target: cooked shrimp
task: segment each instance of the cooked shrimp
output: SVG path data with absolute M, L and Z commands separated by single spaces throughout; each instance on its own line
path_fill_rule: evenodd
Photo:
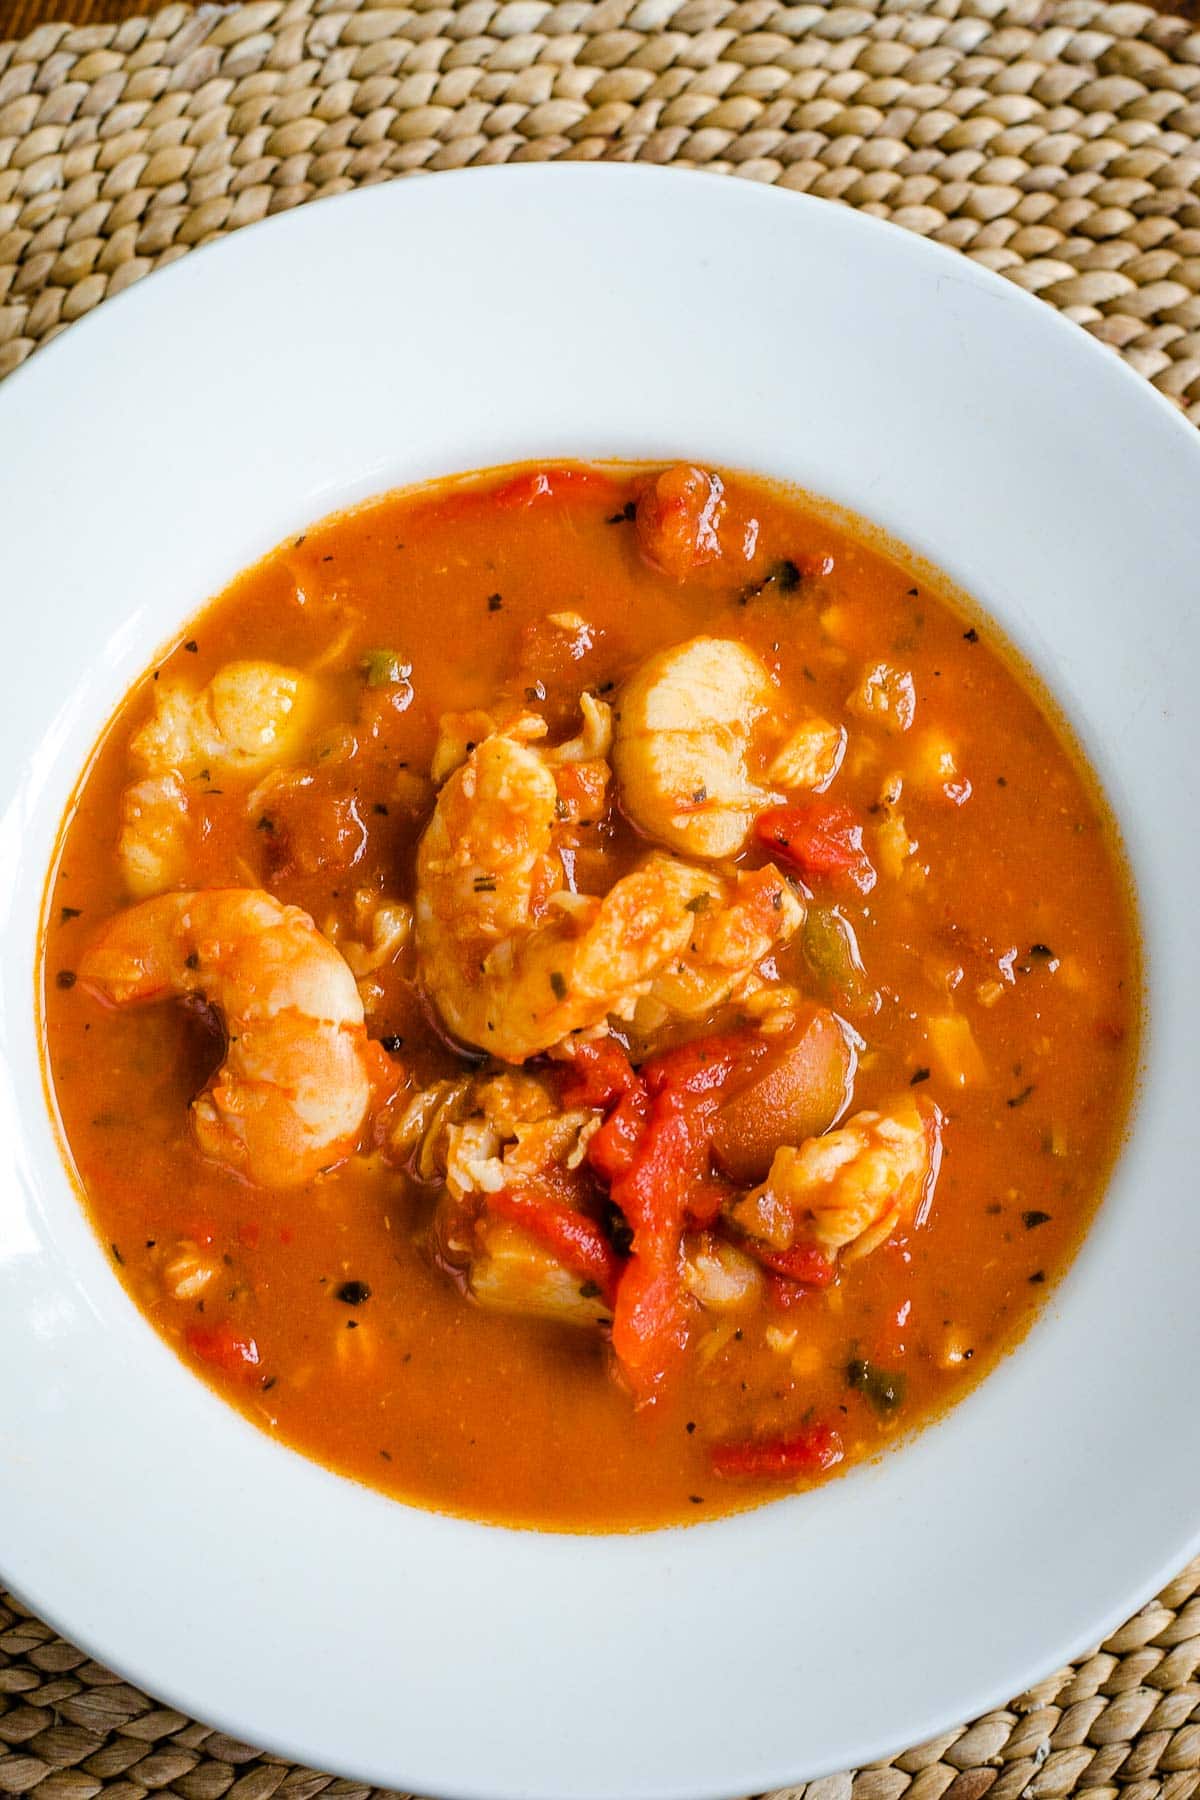
M 694 922 L 686 949 L 656 976 L 634 1015 L 635 1024 L 650 1030 L 669 1019 L 695 1019 L 726 1002 L 746 1000 L 768 984 L 758 967 L 768 955 L 798 931 L 805 920 L 805 906 L 775 865 L 752 871 L 739 870 L 732 879 L 709 874 L 705 891 L 687 903 Z
M 253 888 L 163 894 L 119 913 L 100 932 L 80 962 L 79 979 L 118 1007 L 198 994 L 220 1013 L 229 1040 L 225 1060 L 208 1086 L 191 1104 L 193 1132 L 204 1154 L 264 1186 L 286 1187 L 305 1182 L 351 1153 L 371 1096 L 363 1008 L 351 971 L 305 913 Z
M 929 1205 L 940 1165 L 942 1116 L 936 1105 L 906 1095 L 885 1111 L 861 1111 L 838 1129 L 805 1141 L 797 1148 L 782 1146 L 776 1151 L 767 1181 L 730 1207 L 737 1227 L 778 1254 L 809 1247 L 831 1259 L 841 1252 L 847 1261 L 862 1257 L 886 1241 L 903 1221 L 918 1217 Z
M 654 655 L 642 665 L 622 690 L 613 749 L 613 763 L 626 811 L 641 830 L 661 844 L 688 855 L 714 859 L 736 856 L 745 846 L 755 816 L 779 798 L 753 777 L 749 760 L 755 731 L 779 704 L 779 694 L 765 666 L 753 652 L 734 640 L 700 637 Z
M 654 854 L 601 898 L 567 892 L 562 865 L 552 846 L 560 812 L 555 777 L 544 753 L 519 740 L 525 723 L 516 726 L 487 738 L 446 782 L 418 851 L 416 912 L 418 960 L 422 980 L 452 1032 L 509 1062 L 520 1062 L 576 1031 L 600 1024 L 610 1011 L 634 1002 L 661 968 L 684 950 L 695 924 L 687 904 L 710 885 L 706 872 Z
M 418 853 L 417 940 L 420 975 L 451 1031 L 506 1061 L 519 1062 L 612 1015 L 628 1019 L 647 994 L 661 1016 L 690 1017 L 759 985 L 755 966 L 803 922 L 803 906 L 775 867 L 729 878 L 655 851 L 601 897 L 567 891 L 562 863 L 555 851 L 555 829 L 578 816 L 561 792 L 563 776 L 608 768 L 597 751 L 607 742 L 608 708 L 585 697 L 583 732 L 557 752 L 522 742 L 540 722 L 524 720 L 485 739 L 445 784 Z
M 131 762 L 140 775 L 122 795 L 118 856 L 129 892 L 141 899 L 184 884 L 192 841 L 186 780 L 217 769 L 250 770 L 287 754 L 295 746 L 312 710 L 314 685 L 299 672 L 268 662 L 238 661 L 224 665 L 206 686 L 195 688 L 182 681 L 165 682 L 156 690 L 154 712 L 129 743 Z

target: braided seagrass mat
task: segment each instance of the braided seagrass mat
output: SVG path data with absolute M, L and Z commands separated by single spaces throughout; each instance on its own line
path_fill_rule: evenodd
M 404 7 L 335 0 L 256 0 L 232 7 L 178 5 L 119 24 L 41 25 L 19 41 L 0 42 L 0 377 L 101 300 L 202 242 L 305 200 L 406 173 L 551 157 L 648 161 L 720 170 L 846 202 L 956 247 L 1047 300 L 1117 351 L 1200 424 L 1200 27 L 1132 3 L 1089 0 L 716 0 L 416 0 Z M 1098 1650 L 988 1716 L 884 1764 L 807 1784 L 775 1800 L 1058 1800 L 1190 1800 L 1200 1789 L 1200 1560 Z M 292 1766 L 167 1710 L 88 1659 L 0 1592 L 0 1794 L 50 1800 L 137 1800 L 156 1792 L 191 1800 L 366 1800 L 372 1789 Z

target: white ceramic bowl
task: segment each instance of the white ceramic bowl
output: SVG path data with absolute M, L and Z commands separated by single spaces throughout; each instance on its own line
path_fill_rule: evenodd
M 369 190 L 290 214 L 192 256 L 77 326 L 0 391 L 6 673 L 0 763 L 3 1078 L 0 1091 L 0 1559 L 8 1582 L 61 1630 L 159 1695 L 254 1742 L 386 1785 L 452 1795 L 604 1800 L 740 1794 L 876 1758 L 997 1703 L 1098 1638 L 1180 1566 L 1200 1539 L 1200 1410 L 1180 1373 L 1200 1366 L 1200 1168 L 1196 670 L 1200 667 L 1200 438 L 1114 357 L 1040 305 L 955 255 L 833 206 L 711 177 L 569 165 L 488 171 Z M 1128 836 L 1147 938 L 1151 1015 L 1143 1090 L 1130 1145 L 1084 1253 L 1027 1343 L 941 1426 L 826 1489 L 728 1520 L 640 1536 L 586 1539 L 513 1532 L 413 1511 L 325 1472 L 259 1434 L 186 1372 L 124 1297 L 65 1179 L 43 1100 L 33 1010 L 35 933 L 44 874 L 63 804 L 103 720 L 128 683 L 198 603 L 282 536 L 331 510 L 411 479 L 532 455 L 680 455 L 790 478 L 865 514 L 939 564 L 985 604 L 1044 673 L 1094 756 Z

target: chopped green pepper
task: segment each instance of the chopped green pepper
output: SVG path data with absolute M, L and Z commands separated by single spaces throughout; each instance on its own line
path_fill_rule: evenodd
M 361 659 L 361 668 L 368 686 L 373 688 L 404 682 L 411 674 L 411 664 L 406 662 L 396 651 L 384 648 L 369 649 Z

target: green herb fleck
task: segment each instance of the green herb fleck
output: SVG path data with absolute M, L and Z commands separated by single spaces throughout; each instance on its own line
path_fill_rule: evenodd
M 482 875 L 475 878 L 473 884 L 474 891 L 478 893 L 488 893 L 497 891 L 497 878 L 493 875 Z
M 685 904 L 685 910 L 693 914 L 698 914 L 706 911 L 711 907 L 713 897 L 709 892 L 704 892 L 695 896 Z
M 360 666 L 367 685 L 372 688 L 401 683 L 411 675 L 412 667 L 394 650 L 382 648 L 368 650 L 362 658 Z
M 876 1367 L 865 1359 L 851 1359 L 846 1368 L 846 1378 L 848 1386 L 862 1392 L 879 1413 L 892 1412 L 902 1405 L 906 1390 L 906 1377 L 900 1373 L 890 1373 Z
M 1031 1097 L 1035 1090 L 1035 1084 L 1029 1083 L 1018 1093 L 1006 1099 L 1006 1105 L 1010 1108 L 1016 1108 L 1022 1106 Z

